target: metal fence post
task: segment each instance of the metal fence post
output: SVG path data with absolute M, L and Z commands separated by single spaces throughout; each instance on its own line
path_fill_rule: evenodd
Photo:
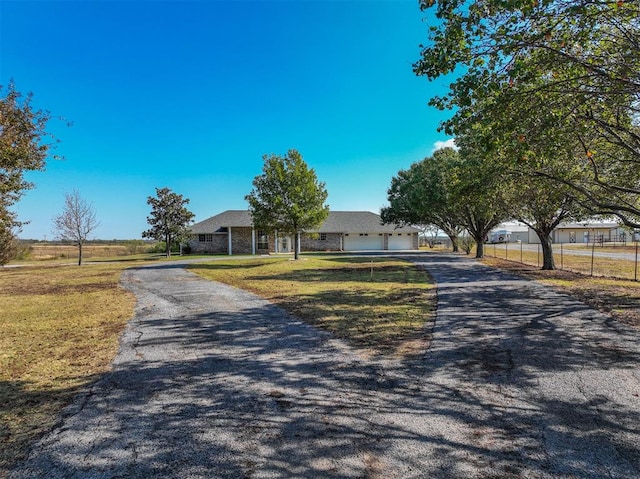
M 591 270 L 590 275 L 593 276 L 594 262 L 594 254 L 595 246 L 596 242 L 595 241 L 591 244 L 593 245 L 592 247 L 591 264 Z

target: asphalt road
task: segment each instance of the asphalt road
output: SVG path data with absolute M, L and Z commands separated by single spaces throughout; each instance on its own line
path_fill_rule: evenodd
M 254 295 L 197 278 L 176 263 L 129 270 L 123 281 L 139 298 L 136 313 L 125 333 L 113 369 L 65 411 L 58 426 L 37 444 L 27 460 L 11 473 L 12 479 L 41 478 L 315 478 L 640 478 L 640 349 L 637 333 L 546 287 L 484 267 L 463 256 L 426 254 L 410 257 L 428 269 L 438 282 L 439 305 L 432 346 L 422 359 L 409 362 L 363 359 L 339 341 L 300 322 Z

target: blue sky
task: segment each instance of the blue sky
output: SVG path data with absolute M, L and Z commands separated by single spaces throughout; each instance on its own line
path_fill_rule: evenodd
M 49 129 L 60 141 L 55 153 L 65 156 L 64 161 L 48 160 L 46 171 L 28 174 L 35 185 L 14 208 L 25 225 L 21 238 L 52 239 L 52 217 L 61 212 L 65 193 L 75 189 L 94 206 L 101 224 L 93 237 L 105 239 L 140 238 L 150 210 L 145 200 L 159 187 L 167 187 L 187 197 L 198 222 L 227 209 L 247 209 L 244 197 L 250 191 L 253 178 L 261 173 L 264 153 L 284 154 L 290 147 L 298 150 L 328 188 L 330 209 L 377 211 L 386 204 L 386 192 L 393 174 L 432 153 L 436 142 L 448 140 L 436 127 L 449 115 L 426 105 L 430 97 L 447 89 L 446 79 L 431 83 L 412 74 L 412 63 L 418 59 L 420 43 L 426 43 L 429 17 L 418 9 L 418 0 L 363 1 L 13 1 L 1 0 L 0 5 L 0 85 L 13 79 L 19 92 L 33 92 L 33 104 L 69 121 L 51 120 Z

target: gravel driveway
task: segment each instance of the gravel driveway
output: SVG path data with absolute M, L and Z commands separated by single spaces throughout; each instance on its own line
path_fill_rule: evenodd
M 58 426 L 37 444 L 29 458 L 12 473 L 12 479 L 41 478 L 347 478 L 565 478 L 640 477 L 640 348 L 637 334 L 578 303 L 537 284 L 489 269 L 461 256 L 428 254 L 410 257 L 430 270 L 438 282 L 439 308 L 432 347 L 423 359 L 410 362 L 362 359 L 341 342 L 290 317 L 280 309 L 248 293 L 198 278 L 175 263 L 127 270 L 122 282 L 139 297 L 135 318 L 128 325 L 112 370 L 66 411 Z

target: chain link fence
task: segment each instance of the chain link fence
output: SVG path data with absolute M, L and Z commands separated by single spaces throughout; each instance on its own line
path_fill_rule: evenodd
M 638 264 L 639 254 L 639 242 L 609 242 L 596 240 L 589 243 L 553 243 L 553 250 L 554 263 L 557 269 L 585 274 L 592 276 L 602 276 L 637 281 L 640 273 Z M 485 244 L 485 255 L 542 268 L 543 256 L 541 244 L 511 243 L 501 243 Z

